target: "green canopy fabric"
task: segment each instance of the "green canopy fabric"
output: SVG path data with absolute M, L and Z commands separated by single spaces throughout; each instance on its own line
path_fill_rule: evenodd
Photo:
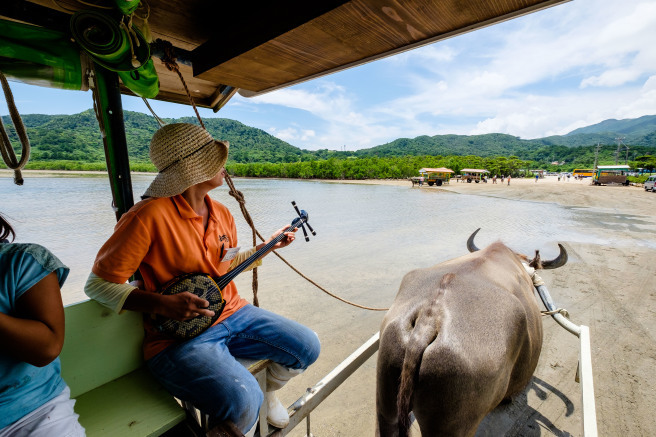
M 157 96 L 159 92 L 159 79 L 152 59 L 149 59 L 143 66 L 136 70 L 128 72 L 117 72 L 123 84 L 138 96 L 146 98 L 153 98 Z
M 72 16 L 70 25 L 73 36 L 82 49 L 87 52 L 94 62 L 109 70 L 117 72 L 124 85 L 137 95 L 146 98 L 155 98 L 159 92 L 159 79 L 150 55 L 150 47 L 140 30 L 133 25 L 128 33 L 127 25 L 111 16 L 95 11 L 80 11 Z
M 84 75 L 79 48 L 63 33 L 25 24 L 0 19 L 0 70 L 8 77 L 23 82 L 43 86 L 74 90 L 88 90 Z

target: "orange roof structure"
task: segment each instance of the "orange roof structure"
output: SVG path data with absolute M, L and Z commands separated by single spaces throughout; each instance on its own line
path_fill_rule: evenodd
M 489 173 L 489 171 L 484 169 L 472 169 L 464 168 L 466 169 L 461 169 L 461 173 Z

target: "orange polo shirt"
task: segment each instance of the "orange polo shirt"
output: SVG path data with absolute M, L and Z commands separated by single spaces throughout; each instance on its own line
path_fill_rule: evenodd
M 198 216 L 181 195 L 168 198 L 149 198 L 138 203 L 122 216 L 116 226 L 113 234 L 101 248 L 92 268 L 93 273 L 106 280 L 116 283 L 124 283 L 139 269 L 143 278 L 145 291 L 156 292 L 172 279 L 182 274 L 196 272 L 204 272 L 212 276 L 225 275 L 230 265 L 230 261 L 219 262 L 221 246 L 226 250 L 237 245 L 237 233 L 233 217 L 226 207 L 206 196 L 205 200 L 209 210 L 207 230 L 203 229 L 202 217 Z M 145 326 L 144 357 L 147 360 L 177 341 L 154 329 L 149 322 L 149 317 L 144 317 Z M 226 304 L 220 317 L 215 324 L 225 319 L 249 302 L 239 296 L 235 285 L 232 281 L 223 291 Z

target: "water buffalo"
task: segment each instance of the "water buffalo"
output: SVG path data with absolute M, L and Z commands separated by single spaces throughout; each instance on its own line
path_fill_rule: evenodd
M 542 343 L 542 325 L 532 280 L 521 262 L 526 262 L 537 268 L 555 268 L 564 265 L 567 260 L 566 250 L 560 245 L 560 254 L 555 260 L 540 262 L 538 251 L 533 260 L 513 252 L 499 241 L 478 252 L 473 241 L 478 230 L 468 239 L 468 247 L 472 253 L 431 267 L 412 271 L 404 277 L 394 303 L 382 322 L 377 370 L 377 436 L 408 436 L 411 410 L 417 420 L 423 436 L 473 436 L 483 418 L 500 403 L 523 390 L 530 380 L 538 362 Z

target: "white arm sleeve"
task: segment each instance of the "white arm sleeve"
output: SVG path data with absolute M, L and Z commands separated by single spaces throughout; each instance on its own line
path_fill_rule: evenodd
M 95 300 L 104 306 L 120 314 L 124 304 L 128 296 L 136 287 L 126 283 L 120 284 L 111 282 L 104 279 L 91 272 L 85 285 L 84 290 L 85 294 L 90 298 Z
M 256 248 L 254 247 L 250 249 L 245 251 L 240 251 L 235 257 L 232 261 L 228 269 L 228 272 L 232 270 L 252 255 L 256 252 Z M 243 271 L 248 271 L 253 269 L 262 265 L 262 257 L 252 264 L 246 269 Z

